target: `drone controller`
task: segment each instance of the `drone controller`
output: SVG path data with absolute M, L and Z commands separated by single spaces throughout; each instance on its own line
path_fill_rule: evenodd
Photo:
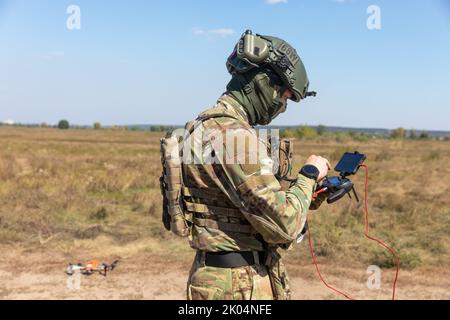
M 313 195 L 313 200 L 321 193 L 327 192 L 327 203 L 331 204 L 339 200 L 347 194 L 351 198 L 350 192 L 352 191 L 356 199 L 359 203 L 359 199 L 355 190 L 353 182 L 349 179 L 347 177 L 355 174 L 366 159 L 365 155 L 355 151 L 354 153 L 346 152 L 335 167 L 335 171 L 339 172 L 339 176 L 324 177 L 324 181 L 320 182 Z M 296 242 L 300 243 L 306 234 L 308 229 L 308 224 L 306 221 L 304 228 L 297 236 Z
M 347 194 L 350 196 L 350 191 L 353 191 L 356 197 L 357 201 L 359 201 L 354 188 L 353 182 L 347 178 L 345 178 L 338 176 L 331 177 L 327 177 L 324 181 L 321 186 L 323 191 L 327 191 L 331 194 L 327 198 L 327 203 L 330 204 L 335 202 L 339 200 Z
M 339 200 L 347 194 L 351 198 L 350 194 L 351 190 L 359 203 L 359 199 L 355 190 L 353 182 L 349 179 L 347 177 L 356 173 L 367 157 L 359 152 L 350 153 L 346 152 L 335 167 L 335 171 L 339 172 L 339 176 L 326 177 L 319 185 L 313 197 L 317 197 L 321 193 L 326 192 L 328 193 L 327 202 L 329 204 L 333 203 Z

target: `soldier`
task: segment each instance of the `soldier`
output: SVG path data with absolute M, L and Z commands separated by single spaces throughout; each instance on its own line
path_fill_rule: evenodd
M 272 170 L 266 170 L 271 163 L 267 156 L 258 156 L 255 162 L 248 161 L 254 152 L 247 144 L 241 149 L 226 144 L 225 134 L 226 130 L 236 130 L 248 136 L 255 136 L 254 126 L 268 124 L 286 109 L 288 99 L 298 102 L 313 93 L 308 92 L 309 81 L 303 64 L 297 53 L 287 42 L 275 37 L 254 35 L 248 30 L 241 38 L 227 61 L 227 68 L 232 77 L 225 92 L 214 107 L 200 114 L 196 120 L 188 123 L 185 128 L 188 134 L 184 136 L 182 171 L 182 193 L 181 200 L 191 247 L 197 250 L 187 283 L 187 299 L 290 299 L 289 279 L 279 253 L 280 248 L 288 248 L 305 226 L 307 213 L 312 203 L 312 196 L 318 182 L 326 176 L 330 167 L 328 160 L 314 154 L 308 158 L 295 180 L 287 190 L 283 191 Z M 188 142 L 200 129 L 203 134 L 193 139 L 202 146 L 200 153 Z M 187 156 L 204 159 L 205 155 L 216 159 L 212 162 L 186 161 Z M 228 160 L 245 159 L 245 161 L 225 161 L 217 155 L 225 154 Z M 217 139 L 217 132 L 224 134 L 223 139 Z M 217 140 L 223 149 L 219 153 Z M 316 208 L 321 204 L 313 203 Z

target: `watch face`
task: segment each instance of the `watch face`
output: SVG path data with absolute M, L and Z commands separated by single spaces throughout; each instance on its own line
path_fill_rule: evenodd
M 304 171 L 308 174 L 312 176 L 316 175 L 318 173 L 318 169 L 314 166 L 310 165 L 306 165 L 308 166 L 305 166 Z
M 318 180 L 317 179 L 319 175 L 319 171 L 315 166 L 311 165 L 305 165 L 302 169 L 302 171 L 307 177 Z
M 316 168 L 312 166 L 305 166 L 305 172 L 308 174 L 312 175 L 316 172 Z

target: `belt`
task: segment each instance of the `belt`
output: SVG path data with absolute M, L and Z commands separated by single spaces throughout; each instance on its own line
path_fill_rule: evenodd
M 205 265 L 207 266 L 221 268 L 234 268 L 246 266 L 250 266 L 258 264 L 263 263 L 264 252 L 252 251 L 244 251 L 240 252 L 236 251 L 231 251 L 229 252 L 205 252 Z

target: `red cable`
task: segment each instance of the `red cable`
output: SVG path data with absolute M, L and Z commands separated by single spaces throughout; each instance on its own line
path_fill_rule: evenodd
M 368 167 L 364 164 L 360 165 L 365 169 L 366 176 L 365 181 L 365 212 L 366 216 L 365 233 L 366 238 L 376 242 L 383 247 L 390 251 L 392 255 L 396 258 L 396 273 L 395 278 L 393 283 L 392 296 L 392 300 L 395 300 L 395 295 L 397 279 L 398 279 L 399 267 L 399 259 L 397 253 L 383 241 L 369 235 L 369 221 L 368 200 L 367 202 L 368 196 Z
M 318 275 L 322 282 L 330 289 L 342 295 L 348 299 L 351 300 L 355 300 L 348 295 L 329 285 L 323 278 L 319 269 L 318 263 L 317 263 L 314 252 L 309 225 L 310 225 L 308 220 L 307 225 L 308 233 L 308 237 L 310 249 L 311 256 L 314 264 L 316 268 Z
M 364 167 L 366 175 L 365 180 L 365 197 L 364 201 L 365 205 L 365 234 L 366 238 L 376 242 L 383 247 L 391 252 L 391 253 L 396 259 L 396 274 L 393 285 L 392 300 L 395 300 L 395 296 L 396 284 L 398 278 L 399 266 L 399 260 L 398 256 L 394 250 L 381 240 L 376 238 L 369 235 L 369 222 L 368 199 L 368 167 L 364 164 L 360 167 Z M 314 251 L 309 224 L 309 220 L 307 221 L 308 237 L 311 257 L 316 268 L 319 277 L 322 282 L 330 289 L 350 300 L 355 300 L 347 294 L 331 286 L 326 282 L 322 276 L 315 256 Z
M 320 189 L 319 191 L 317 191 L 314 193 L 313 194 L 312 198 L 314 199 L 320 194 L 327 191 L 329 189 L 325 188 Z

